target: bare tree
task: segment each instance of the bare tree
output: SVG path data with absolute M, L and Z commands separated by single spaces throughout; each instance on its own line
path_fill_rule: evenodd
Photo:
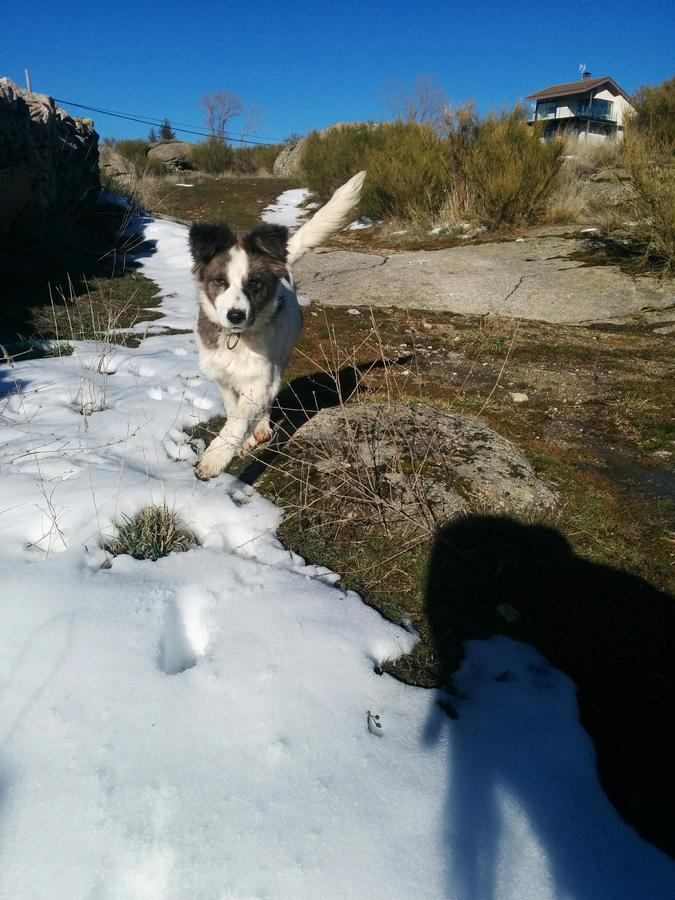
M 392 118 L 410 122 L 426 123 L 435 128 L 439 128 L 443 125 L 448 104 L 448 99 L 444 88 L 438 84 L 433 76 L 427 75 L 418 75 L 410 88 L 398 82 L 391 82 L 387 88 L 382 92 L 381 99 Z
M 261 126 L 263 119 L 263 114 L 262 107 L 258 104 L 254 102 L 245 112 L 242 128 L 239 140 L 242 144 L 247 134 L 254 134 L 257 129 Z
M 204 111 L 206 127 L 216 136 L 224 140 L 228 122 L 242 114 L 244 106 L 240 98 L 231 92 L 223 91 L 215 91 L 210 94 L 203 96 L 200 102 L 200 108 Z

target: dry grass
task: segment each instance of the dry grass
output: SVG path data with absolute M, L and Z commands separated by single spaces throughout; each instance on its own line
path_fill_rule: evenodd
M 636 239 L 642 244 L 641 268 L 656 266 L 663 275 L 669 274 L 675 266 L 675 157 L 670 142 L 656 135 L 642 132 L 628 126 L 626 131 L 624 152 L 625 164 L 633 188 L 630 204 Z
M 555 141 L 544 144 L 538 140 L 539 132 L 526 124 L 522 108 L 481 119 L 470 105 L 449 115 L 444 134 L 426 124 L 401 121 L 336 127 L 322 134 L 312 133 L 307 139 L 302 159 L 303 179 L 322 202 L 357 169 L 366 169 L 368 173 L 360 206 L 362 212 L 376 218 L 397 218 L 417 226 L 442 222 L 478 221 L 492 228 L 529 224 L 540 218 L 560 164 L 563 143 Z

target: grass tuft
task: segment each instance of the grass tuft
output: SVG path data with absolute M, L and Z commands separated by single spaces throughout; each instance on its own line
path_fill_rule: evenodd
M 134 518 L 123 514 L 116 524 L 117 537 L 104 541 L 103 548 L 114 556 L 127 554 L 137 559 L 156 561 L 172 552 L 185 552 L 198 543 L 196 537 L 185 527 L 165 504 L 148 506 L 140 511 Z

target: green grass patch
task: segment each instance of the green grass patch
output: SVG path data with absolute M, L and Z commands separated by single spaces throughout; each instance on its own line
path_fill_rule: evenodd
M 154 320 L 160 315 L 150 309 L 158 304 L 158 289 L 155 283 L 136 272 L 130 271 L 122 276 L 114 278 L 95 278 L 84 283 L 80 288 L 80 293 L 76 293 L 74 286 L 68 295 L 62 291 L 52 292 L 52 302 L 32 309 L 32 322 L 34 331 L 44 339 L 62 342 L 77 340 L 98 340 L 104 337 L 114 342 L 122 343 L 137 340 L 134 336 L 111 333 L 116 329 L 130 328 L 138 322 Z
M 103 545 L 105 550 L 114 556 L 126 554 L 138 559 L 155 561 L 173 552 L 185 552 L 198 543 L 196 537 L 183 525 L 166 505 L 167 504 L 148 506 L 140 511 L 133 518 L 123 514 L 116 524 L 117 534 L 114 538 L 104 541 Z
M 296 180 L 249 177 L 227 177 L 215 178 L 192 174 L 184 180 L 194 186 L 187 188 L 180 188 L 168 182 L 157 184 L 159 214 L 169 215 L 182 220 L 191 221 L 222 219 L 228 221 L 233 228 L 240 232 L 246 231 L 260 222 L 261 211 L 275 200 L 284 190 L 299 186 Z
M 622 382 L 617 385 L 616 397 L 612 402 L 612 406 L 621 426 L 627 429 L 641 453 L 648 454 L 658 451 L 672 451 L 675 446 L 675 422 L 672 415 L 672 387 L 669 381 L 636 381 Z

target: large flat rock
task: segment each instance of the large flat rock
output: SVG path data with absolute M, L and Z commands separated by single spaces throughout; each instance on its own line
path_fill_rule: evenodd
M 559 323 L 577 324 L 632 316 L 645 310 L 662 310 L 675 305 L 675 292 L 672 280 L 661 282 L 648 277 L 633 278 L 614 265 L 590 266 L 571 258 L 571 254 L 586 247 L 586 240 L 553 235 L 530 237 L 520 241 L 481 244 L 434 251 L 414 251 L 388 256 L 338 250 L 320 250 L 307 255 L 294 269 L 301 294 L 315 301 L 340 306 L 405 307 L 468 314 L 491 314 Z

